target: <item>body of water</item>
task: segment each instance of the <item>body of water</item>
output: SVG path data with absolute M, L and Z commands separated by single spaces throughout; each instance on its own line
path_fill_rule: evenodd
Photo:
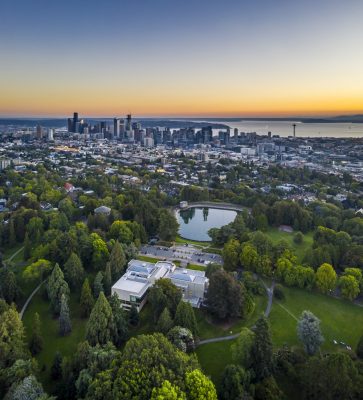
M 211 239 L 208 234 L 209 229 L 214 228 L 219 228 L 230 223 L 235 219 L 237 212 L 235 211 L 210 208 L 204 207 L 206 208 L 191 208 L 187 210 L 180 210 L 177 214 L 177 218 L 180 225 L 179 230 L 179 235 L 186 239 L 201 241 L 210 241 Z
M 233 135 L 233 129 L 237 128 L 239 132 L 255 132 L 260 135 L 267 135 L 270 130 L 273 135 L 278 135 L 283 137 L 292 136 L 293 134 L 293 124 L 296 123 L 296 136 L 301 137 L 356 137 L 363 137 L 363 123 L 307 123 L 288 121 L 246 121 L 242 120 L 238 121 L 227 121 L 220 120 L 207 122 L 216 122 L 230 126 L 232 130 L 231 134 Z M 218 129 L 214 131 L 218 134 Z

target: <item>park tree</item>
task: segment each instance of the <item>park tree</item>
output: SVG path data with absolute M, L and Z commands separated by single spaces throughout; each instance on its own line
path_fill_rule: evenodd
M 352 301 L 353 300 L 359 295 L 360 291 L 359 283 L 355 277 L 351 275 L 344 275 L 339 278 L 338 283 L 342 297 Z
M 198 363 L 195 357 L 191 357 L 180 351 L 167 339 L 161 334 L 156 333 L 152 335 L 141 335 L 131 338 L 126 344 L 122 354 L 118 357 L 114 357 L 112 367 L 104 370 L 95 377 L 89 386 L 87 394 L 87 399 L 103 399 L 108 400 L 114 398 L 113 394 L 117 394 L 118 398 L 123 399 L 128 399 L 149 400 L 152 394 L 153 388 L 158 388 L 162 386 L 164 381 L 168 380 L 173 386 L 177 386 L 183 390 L 186 388 L 186 373 L 199 368 Z M 205 399 L 214 399 L 214 397 L 205 397 Z M 190 378 L 190 388 L 192 383 Z
M 157 388 L 153 388 L 151 396 L 151 400 L 186 400 L 186 395 L 182 392 L 178 386 L 173 385 L 167 380 L 165 380 L 162 385 L 162 386 Z
M 249 244 L 245 244 L 242 248 L 242 250 L 240 256 L 240 261 L 242 268 L 243 268 L 249 271 L 256 271 L 257 266 L 259 257 L 257 252 L 255 248 L 251 245 Z
M 85 318 L 89 316 L 92 310 L 94 303 L 94 301 L 88 279 L 87 277 L 84 282 L 82 287 L 80 300 L 81 316 Z
M 194 338 L 192 333 L 189 329 L 179 326 L 174 326 L 166 335 L 170 342 L 174 344 L 178 349 L 184 352 L 195 349 L 194 348 Z
M 43 346 L 43 339 L 41 331 L 41 324 L 39 314 L 36 312 L 34 315 L 32 327 L 32 331 L 31 336 L 29 342 L 29 348 L 33 356 L 37 354 L 42 350 Z
M 211 400 L 217 400 L 217 395 L 216 390 L 211 380 L 206 377 L 200 370 L 196 369 L 196 370 L 186 373 L 186 391 L 188 400 L 202 400 L 206 399 Z
M 24 261 L 26 261 L 31 257 L 32 245 L 32 244 L 30 240 L 28 232 L 26 232 L 25 235 L 24 244 L 23 257 Z
M 43 220 L 39 217 L 34 217 L 30 219 L 26 229 L 29 236 L 29 237 L 34 244 L 39 243 L 44 231 L 44 229 Z
M 207 296 L 207 306 L 210 313 L 219 319 L 226 320 L 230 318 L 240 317 L 243 313 L 243 287 L 239 282 L 234 279 L 232 275 L 223 270 L 221 270 L 214 273 L 210 278 Z
M 230 239 L 224 246 L 222 253 L 223 258 L 224 262 L 224 268 L 230 271 L 233 271 L 237 269 L 239 265 L 240 245 L 240 243 L 235 239 Z
M 42 385 L 39 383 L 34 375 L 31 375 L 26 377 L 17 385 L 11 389 L 11 395 L 9 392 L 7 396 L 9 399 L 16 400 L 51 400 L 50 396 L 47 396 L 43 389 Z
M 192 332 L 195 337 L 198 333 L 198 328 L 196 319 L 194 311 L 190 303 L 181 300 L 178 305 L 176 311 L 175 317 L 174 320 L 174 324 L 188 329 Z
M 20 293 L 20 290 L 18 286 L 16 276 L 12 270 L 7 266 L 0 269 L 0 298 L 2 298 L 9 304 L 16 301 L 19 297 Z
M 129 321 L 130 325 L 135 326 L 137 326 L 139 323 L 140 318 L 139 313 L 136 306 L 133 304 L 130 309 L 129 314 Z
M 38 260 L 34 262 L 25 268 L 23 273 L 23 277 L 28 280 L 31 280 L 40 282 L 44 280 L 49 274 L 52 270 L 52 267 L 50 261 L 43 259 L 38 259 Z
M 155 322 L 157 321 L 161 313 L 167 306 L 173 319 L 178 305 L 182 298 L 182 293 L 180 289 L 176 286 L 168 279 L 163 278 L 156 281 L 152 288 L 150 288 L 148 298 L 152 306 L 154 317 Z
M 306 353 L 310 355 L 314 355 L 319 349 L 324 340 L 321 332 L 320 325 L 320 321 L 314 314 L 309 311 L 303 311 L 298 322 L 297 327 L 297 331 L 298 337 L 303 344 Z
M 234 363 L 239 365 L 244 368 L 249 369 L 252 363 L 252 349 L 255 338 L 255 333 L 248 328 L 244 327 L 241 331 L 238 337 L 231 347 L 232 359 Z
M 63 294 L 62 293 L 59 321 L 59 332 L 61 336 L 63 336 L 67 335 L 71 332 L 72 328 L 68 303 L 67 297 Z
M 269 376 L 257 384 L 255 388 L 255 394 L 254 399 L 257 400 L 279 400 L 283 398 L 284 398 L 284 394 L 280 389 L 277 384 L 275 379 L 273 376 Z
M 327 263 L 323 263 L 318 269 L 316 273 L 316 284 L 318 288 L 322 293 L 326 294 L 333 290 L 336 286 L 337 276 L 335 271 L 331 265 Z
M 159 234 L 160 239 L 167 241 L 174 241 L 178 233 L 179 225 L 179 224 L 176 219 L 175 215 L 172 214 L 172 213 L 165 209 L 161 209 L 159 213 L 158 236 Z
M 133 234 L 129 226 L 127 221 L 115 220 L 112 224 L 109 231 L 110 237 L 122 243 L 130 244 L 133 240 Z
M 157 331 L 163 333 L 165 336 L 167 333 L 172 328 L 173 324 L 173 321 L 171 317 L 170 313 L 167 307 L 166 306 L 160 316 L 156 326 Z
M 256 272 L 260 275 L 266 276 L 268 277 L 272 276 L 272 264 L 271 260 L 269 256 L 265 254 L 259 257 L 258 256 L 258 260 L 256 268 Z
M 296 245 L 301 245 L 303 243 L 304 239 L 304 235 L 302 234 L 303 233 L 299 231 L 294 235 L 293 240 Z
M 111 270 L 110 262 L 109 261 L 106 265 L 105 270 L 103 277 L 103 283 L 105 294 L 106 296 L 110 296 L 111 294 L 112 281 Z
M 16 244 L 16 237 L 14 223 L 14 219 L 12 218 L 10 218 L 9 223 L 9 233 L 8 242 L 10 247 L 14 247 Z
M 252 348 L 251 352 L 252 358 L 252 367 L 255 373 L 256 381 L 260 381 L 270 376 L 271 376 L 273 367 L 273 353 L 271 335 L 270 328 L 267 320 L 265 316 L 261 316 L 257 321 L 255 326 L 253 329 L 255 335 L 255 339 Z
M 93 287 L 94 297 L 97 298 L 101 292 L 104 292 L 103 279 L 103 275 L 101 271 L 99 271 L 96 275 L 95 280 L 94 278 L 94 283 Z
M 58 351 L 57 351 L 54 358 L 51 368 L 50 375 L 52 380 L 58 381 L 62 376 L 62 361 L 63 359 L 61 353 Z
M 126 257 L 123 249 L 121 245 L 118 241 L 116 241 L 112 249 L 110 257 L 110 264 L 112 279 L 115 280 L 119 278 L 121 276 L 125 269 L 126 263 Z
M 106 244 L 102 238 L 96 233 L 92 233 L 90 236 L 92 245 L 92 264 L 94 269 L 99 271 L 99 270 L 103 269 L 109 257 L 109 252 Z
M 0 370 L 7 368 L 13 364 L 17 359 L 26 359 L 29 355 L 27 349 L 26 349 L 24 328 L 18 312 L 12 307 L 10 307 L 0 314 Z
M 363 277 L 362 270 L 358 268 L 349 267 L 344 269 L 344 274 L 342 275 L 349 276 L 353 276 L 357 281 L 359 285 L 360 289 L 362 289 L 363 283 Z
M 228 400 L 232 399 L 237 400 L 243 400 L 246 398 L 245 394 L 246 390 L 245 389 L 249 384 L 249 374 L 241 367 L 238 365 L 230 364 L 225 367 L 222 377 L 222 382 L 220 392 L 220 400 Z
M 361 383 L 356 366 L 351 358 L 348 354 L 338 352 L 325 355 L 324 357 L 311 357 L 302 367 L 300 373 L 300 383 L 302 399 L 309 399 L 314 400 L 327 399 L 332 400 L 336 399 L 343 400 L 359 399 L 362 391 L 359 387 Z
M 113 315 L 114 320 L 115 328 L 113 343 L 117 346 L 119 346 L 127 340 L 128 336 L 128 321 L 124 311 L 121 305 L 121 301 L 118 297 L 117 294 L 113 294 L 110 298 L 109 303 L 111 307 Z
M 93 308 L 89 319 L 87 323 L 86 332 L 86 338 L 91 345 L 94 346 L 97 344 L 101 344 L 102 345 L 114 339 L 115 331 L 115 323 L 113 315 L 112 309 L 103 292 L 101 292 Z
M 72 252 L 70 256 L 64 266 L 65 276 L 66 279 L 69 285 L 72 289 L 80 288 L 84 279 L 85 273 L 81 260 L 76 253 Z
M 69 288 L 67 283 L 64 279 L 63 273 L 58 264 L 56 264 L 48 280 L 47 287 L 48 296 L 50 303 L 51 309 L 54 315 L 58 315 L 60 311 L 61 305 L 61 298 L 63 294 L 67 297 L 69 296 Z

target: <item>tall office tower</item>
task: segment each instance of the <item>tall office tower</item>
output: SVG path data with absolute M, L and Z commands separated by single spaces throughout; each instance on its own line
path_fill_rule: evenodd
M 124 119 L 120 119 L 120 139 L 123 139 L 125 135 L 125 123 Z
M 116 140 L 117 139 L 120 137 L 120 119 L 118 118 L 114 118 L 114 129 L 113 136 Z
M 71 118 L 68 118 L 67 123 L 67 128 L 68 132 L 73 132 L 73 122 Z
M 106 129 L 106 123 L 105 121 L 101 121 L 100 126 L 100 131 L 101 133 L 105 133 Z
M 53 141 L 54 139 L 54 129 L 50 128 L 49 130 L 48 128 L 48 138 L 47 136 L 48 141 Z
M 76 112 L 74 112 L 73 119 L 73 128 L 72 132 L 78 132 L 78 126 L 79 128 L 78 119 L 78 113 Z
M 293 124 L 293 136 L 295 139 L 296 135 L 296 124 Z
M 38 124 L 36 128 L 36 137 L 38 140 L 42 139 L 43 135 L 43 131 L 41 126 Z
M 132 121 L 131 123 L 132 118 L 131 114 L 128 114 L 127 116 L 126 131 L 131 131 L 132 127 Z
M 237 139 L 238 137 L 238 128 L 234 128 L 234 138 Z

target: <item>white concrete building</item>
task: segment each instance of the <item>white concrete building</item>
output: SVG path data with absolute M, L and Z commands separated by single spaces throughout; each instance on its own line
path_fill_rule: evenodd
M 164 278 L 170 279 L 183 293 L 183 300 L 190 302 L 193 307 L 199 307 L 204 299 L 205 293 L 208 286 L 208 280 L 205 276 L 205 272 L 179 268 L 171 262 L 165 261 L 160 261 L 154 264 L 138 260 L 131 260 L 128 265 L 127 272 L 112 286 L 112 294 L 116 293 L 122 303 L 122 307 L 128 311 L 134 304 L 139 312 L 146 302 L 148 289 L 159 279 Z

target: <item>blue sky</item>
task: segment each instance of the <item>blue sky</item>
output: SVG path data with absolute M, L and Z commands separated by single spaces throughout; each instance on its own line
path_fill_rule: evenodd
M 130 108 L 143 115 L 203 115 L 318 114 L 363 110 L 362 84 L 363 56 L 361 46 L 363 35 L 363 2 L 359 0 L 338 1 L 334 0 L 298 1 L 285 0 L 225 1 L 205 0 L 185 1 L 161 0 L 99 1 L 11 0 L 1 5 L 0 50 L 2 57 L 0 82 L 6 96 L 0 102 L 0 115 L 34 114 L 65 115 L 75 107 L 84 113 L 99 114 L 110 114 Z

